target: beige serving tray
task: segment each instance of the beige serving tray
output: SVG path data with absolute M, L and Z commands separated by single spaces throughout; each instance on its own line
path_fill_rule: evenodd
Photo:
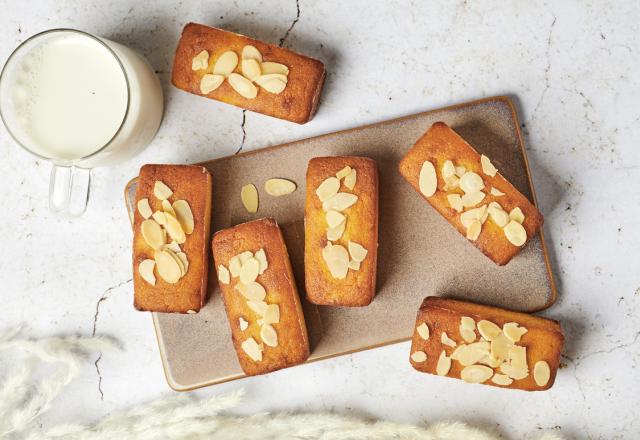
M 304 296 L 303 270 L 305 175 L 308 160 L 316 156 L 361 155 L 377 159 L 380 175 L 380 209 L 377 295 L 370 306 L 363 308 L 343 308 L 317 307 L 303 301 L 312 348 L 310 362 L 408 340 L 411 336 L 418 307 L 426 295 L 443 295 L 528 312 L 543 310 L 555 302 L 556 292 L 542 233 L 536 237 L 507 266 L 499 267 L 483 255 L 452 227 L 404 181 L 396 169 L 400 159 L 419 137 L 436 121 L 445 121 L 480 152 L 487 155 L 506 178 L 535 203 L 535 199 L 516 113 L 507 97 L 495 97 L 236 155 L 203 163 L 213 175 L 212 232 L 260 217 L 274 217 L 282 227 L 301 296 Z M 175 390 L 183 391 L 236 379 L 243 377 L 230 337 L 230 331 L 213 269 L 211 264 L 208 302 L 201 312 L 194 315 L 152 314 L 167 382 Z M 274 198 L 263 192 L 264 181 L 273 177 L 282 177 L 296 182 L 299 188 L 289 196 Z M 242 185 L 252 182 L 260 193 L 260 207 L 257 215 L 248 214 L 242 205 L 239 194 Z M 132 213 L 136 187 L 136 178 L 126 186 L 125 193 L 128 211 Z

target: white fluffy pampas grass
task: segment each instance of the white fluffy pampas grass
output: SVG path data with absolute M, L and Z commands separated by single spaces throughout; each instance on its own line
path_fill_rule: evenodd
M 147 439 L 268 440 L 272 439 L 323 440 L 497 440 L 497 436 L 469 427 L 462 423 L 441 423 L 428 427 L 423 427 L 330 414 L 276 414 L 262 413 L 247 417 L 235 417 L 224 413 L 235 406 L 242 399 L 243 391 L 196 401 L 185 394 L 161 400 L 113 414 L 91 425 L 63 424 L 44 432 L 33 429 L 34 419 L 49 409 L 56 396 L 75 378 L 82 367 L 90 364 L 89 353 L 116 348 L 114 340 L 103 338 L 69 336 L 32 339 L 22 337 L 17 330 L 0 334 L 0 351 L 14 349 L 24 351 L 26 355 L 23 365 L 14 365 L 14 371 L 7 374 L 0 388 L 0 438 L 55 439 Z M 38 381 L 36 371 L 44 366 L 54 372 Z M 540 440 L 557 440 L 556 435 L 544 435 Z

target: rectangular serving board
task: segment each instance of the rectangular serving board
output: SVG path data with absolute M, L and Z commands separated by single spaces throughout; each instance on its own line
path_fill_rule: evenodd
M 400 175 L 397 166 L 401 158 L 420 136 L 436 121 L 445 121 L 479 151 L 489 157 L 503 175 L 535 204 L 535 198 L 518 121 L 512 104 L 507 97 L 494 97 L 481 100 L 222 158 L 203 163 L 213 175 L 212 232 L 260 217 L 275 217 L 283 230 L 304 307 L 312 350 L 309 362 L 369 349 L 410 339 L 418 307 L 425 296 L 440 295 L 503 307 L 511 310 L 533 312 L 547 308 L 555 301 L 556 293 L 542 231 L 507 266 L 497 266 L 472 245 L 420 197 Z M 335 308 L 313 305 L 306 302 L 303 276 L 305 179 L 307 163 L 313 156 L 358 155 L 371 157 L 377 161 L 380 174 L 379 234 L 377 295 L 370 306 L 362 308 Z M 209 297 L 205 307 L 195 315 L 152 314 L 165 374 L 170 387 L 178 391 L 185 391 L 244 377 L 231 342 L 230 331 L 212 264 L 209 279 Z M 280 177 L 295 181 L 298 189 L 289 196 L 275 198 L 266 194 L 263 189 L 266 179 Z M 247 183 L 254 183 L 260 193 L 260 207 L 256 214 L 248 214 L 240 201 L 240 188 Z M 131 217 L 137 184 L 135 177 L 125 188 L 126 205 Z

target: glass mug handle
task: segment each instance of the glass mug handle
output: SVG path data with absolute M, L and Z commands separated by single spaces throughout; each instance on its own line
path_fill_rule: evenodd
M 66 217 L 79 217 L 85 212 L 89 196 L 90 188 L 91 169 L 77 167 L 72 165 L 68 166 L 54 164 L 50 174 L 49 203 L 50 210 L 56 214 Z

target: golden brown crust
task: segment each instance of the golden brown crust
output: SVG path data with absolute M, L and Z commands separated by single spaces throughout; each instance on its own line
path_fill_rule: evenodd
M 177 87 L 188 92 L 224 102 L 245 109 L 302 124 L 308 122 L 315 113 L 325 76 L 325 68 L 322 62 L 273 45 L 256 40 L 231 32 L 194 23 L 189 23 L 184 28 L 175 55 L 171 82 Z M 272 94 L 260 89 L 255 99 L 246 99 L 235 91 L 226 81 L 217 89 L 206 95 L 202 95 L 199 82 L 206 71 L 192 71 L 192 59 L 203 50 L 209 51 L 210 68 L 221 54 L 231 49 L 240 56 L 245 45 L 253 45 L 261 52 L 264 61 L 272 61 L 286 65 L 289 69 L 287 87 L 279 94 Z M 240 73 L 240 62 L 235 72 Z
M 416 327 L 425 322 L 431 331 L 428 340 L 424 340 L 414 329 L 411 352 L 422 351 L 426 353 L 428 359 L 424 362 L 416 362 L 410 359 L 412 366 L 418 371 L 435 374 L 438 360 L 443 348 L 450 357 L 454 349 L 441 343 L 441 332 L 446 332 L 449 337 L 459 344 L 464 342 L 460 333 L 460 321 L 463 316 L 471 317 L 477 322 L 484 319 L 492 322 L 500 327 L 509 322 L 516 322 L 528 330 L 517 344 L 526 347 L 530 373 L 525 379 L 515 380 L 508 386 L 497 385 L 489 380 L 483 384 L 531 391 L 539 391 L 549 389 L 553 385 L 559 364 L 564 337 L 557 321 L 489 306 L 438 297 L 426 297 L 420 307 L 416 320 Z M 547 384 L 541 388 L 534 382 L 533 367 L 538 360 L 545 360 L 550 367 L 551 375 Z M 453 360 L 447 377 L 460 379 L 460 373 L 463 368 L 459 362 Z
M 269 267 L 256 279 L 265 289 L 267 293 L 265 300 L 268 304 L 278 304 L 280 311 L 280 322 L 272 325 L 278 334 L 278 347 L 265 346 L 262 361 L 254 362 L 244 351 L 241 346 L 242 342 L 251 336 L 260 344 L 260 326 L 256 323 L 260 316 L 250 309 L 245 299 L 235 288 L 239 278 L 232 278 L 229 284 L 219 283 L 222 293 L 227 315 L 231 329 L 233 343 L 242 369 L 248 375 L 262 374 L 303 363 L 309 356 L 310 351 L 305 321 L 286 246 L 280 229 L 275 220 L 264 218 L 235 226 L 215 233 L 212 242 L 213 255 L 217 272 L 219 264 L 228 268 L 230 259 L 245 251 L 255 252 L 262 248 L 265 252 Z M 241 317 L 249 322 L 249 327 L 243 331 L 239 328 L 239 321 Z
M 133 263 L 134 305 L 136 309 L 144 311 L 184 313 L 191 311 L 199 311 L 206 301 L 209 253 L 207 244 L 210 230 L 212 179 L 205 167 L 191 165 L 144 165 L 140 171 L 134 207 L 140 199 L 147 198 L 153 211 L 161 210 L 161 202 L 155 197 L 153 192 L 155 181 L 159 180 L 165 183 L 174 193 L 169 200 L 173 202 L 182 198 L 188 202 L 194 216 L 194 231 L 187 236 L 187 240 L 181 247 L 186 254 L 189 262 L 187 273 L 175 284 L 169 284 L 156 275 L 156 285 L 152 286 L 142 279 L 138 271 L 138 264 L 145 259 L 153 257 L 154 251 L 145 242 L 140 231 L 140 225 L 144 219 L 136 208 L 134 214 Z
M 314 158 L 309 161 L 306 178 L 305 235 L 305 280 L 307 297 L 310 302 L 321 305 L 344 306 L 367 306 L 375 296 L 376 281 L 378 236 L 378 173 L 375 160 L 364 157 L 339 156 L 341 157 L 322 157 Z M 346 166 L 355 169 L 357 174 L 356 184 L 353 190 L 347 190 L 341 182 L 341 191 L 352 193 L 358 196 L 358 201 L 344 212 L 347 218 L 345 231 L 341 239 L 333 244 L 340 244 L 346 247 L 349 241 L 353 241 L 365 247 L 369 251 L 359 270 L 349 270 L 346 278 L 341 280 L 333 278 L 322 256 L 322 251 L 328 241 L 326 235 L 327 225 L 322 205 L 315 192 L 319 185 L 326 179 L 334 175 Z
M 447 192 L 443 190 L 445 183 L 441 175 L 442 166 L 446 160 L 452 160 L 456 166 L 465 166 L 467 170 L 474 171 L 482 177 L 487 189 L 486 196 L 480 205 L 496 201 L 508 212 L 519 206 L 525 217 L 523 226 L 527 233 L 527 243 L 537 234 L 543 223 L 543 217 L 536 207 L 518 190 L 498 172 L 494 177 L 483 174 L 480 162 L 480 154 L 452 129 L 442 122 L 436 122 L 429 129 L 411 148 L 399 164 L 399 170 L 402 175 L 414 188 L 427 201 L 465 237 L 466 229 L 460 220 L 460 214 L 450 207 L 447 197 Z M 511 244 L 505 236 L 503 230 L 494 223 L 489 220 L 484 223 L 478 239 L 471 242 L 497 265 L 507 264 L 526 244 L 520 247 Z M 438 189 L 432 197 L 425 197 L 419 190 L 419 176 L 422 165 L 427 160 L 432 162 L 435 167 L 438 178 Z M 506 194 L 498 197 L 489 194 L 489 188 L 495 188 Z

